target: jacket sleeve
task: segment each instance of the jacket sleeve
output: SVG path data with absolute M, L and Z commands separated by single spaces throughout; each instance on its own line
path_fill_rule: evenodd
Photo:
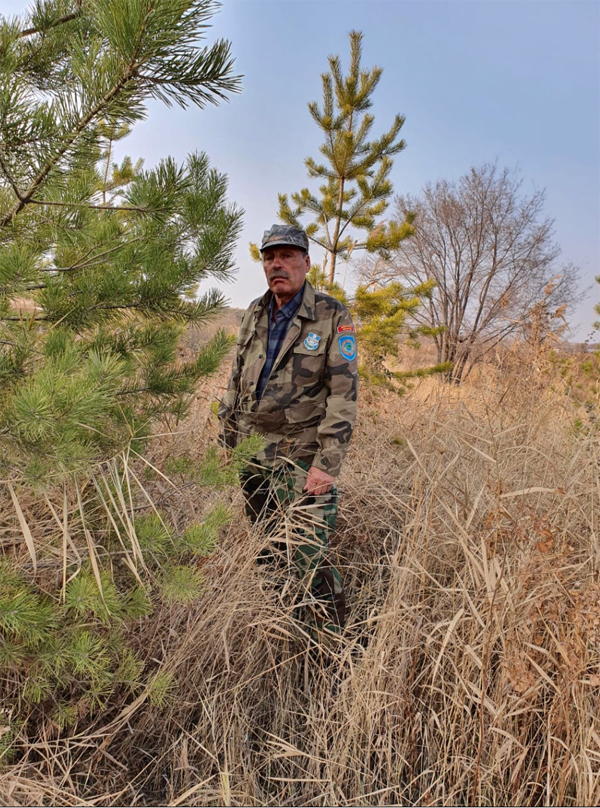
M 332 332 L 329 343 L 325 379 L 325 385 L 328 391 L 325 416 L 319 424 L 317 437 L 319 448 L 312 464 L 335 477 L 339 475 L 348 447 L 353 430 L 357 412 L 358 370 L 355 330 L 349 313 L 344 307 L 332 320 Z
M 239 388 L 239 381 L 242 368 L 240 349 L 247 326 L 247 312 L 241 323 L 236 342 L 236 352 L 234 356 L 231 370 L 226 389 L 219 402 L 218 417 L 221 423 L 221 444 L 228 449 L 234 449 L 237 443 L 237 411 Z
M 236 416 L 237 394 L 237 383 L 239 378 L 240 364 L 239 355 L 236 353 L 228 382 L 227 387 L 219 402 L 218 413 L 218 417 L 221 423 L 221 434 L 220 439 L 223 446 L 228 449 L 233 449 L 237 442 L 237 421 Z

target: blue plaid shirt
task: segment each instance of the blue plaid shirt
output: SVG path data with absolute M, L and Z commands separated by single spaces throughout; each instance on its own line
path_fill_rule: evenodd
M 274 314 L 274 297 L 270 300 L 269 311 L 269 327 L 266 360 L 258 381 L 256 393 L 259 401 L 262 396 L 274 364 L 277 358 L 290 325 L 299 308 L 303 297 L 304 289 L 304 284 L 297 294 Z

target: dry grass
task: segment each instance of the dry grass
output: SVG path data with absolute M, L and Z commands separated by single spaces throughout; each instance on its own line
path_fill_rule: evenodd
M 351 608 L 347 632 L 338 646 L 318 655 L 293 619 L 294 581 L 254 562 L 264 538 L 242 519 L 239 492 L 230 494 L 239 515 L 207 567 L 206 596 L 193 608 L 173 608 L 139 623 L 135 630 L 140 649 L 177 676 L 178 689 L 168 707 L 159 712 L 144 701 L 122 706 L 73 737 L 32 739 L 19 761 L 3 770 L 0 799 L 6 805 L 62 804 L 67 805 L 596 805 L 600 803 L 600 636 L 598 439 L 593 432 L 573 434 L 574 409 L 567 397 L 551 390 L 525 361 L 486 370 L 463 389 L 449 391 L 430 379 L 402 400 L 383 393 L 363 395 L 360 423 L 341 480 L 341 516 L 333 550 L 343 571 Z M 159 442 L 157 456 L 192 446 L 199 454 L 216 429 L 206 406 L 223 382 L 220 378 L 202 393 L 186 432 Z M 182 487 L 177 495 L 163 492 L 163 505 L 176 520 L 189 509 L 203 510 L 198 492 Z

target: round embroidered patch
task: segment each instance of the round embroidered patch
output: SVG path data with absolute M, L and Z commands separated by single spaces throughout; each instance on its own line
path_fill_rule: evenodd
M 340 354 L 349 361 L 356 359 L 356 341 L 354 335 L 346 335 L 348 334 L 339 337 Z

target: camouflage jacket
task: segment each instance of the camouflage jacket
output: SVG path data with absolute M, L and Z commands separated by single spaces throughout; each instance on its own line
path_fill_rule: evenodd
M 231 448 L 242 438 L 254 433 L 264 435 L 266 446 L 256 459 L 269 463 L 280 457 L 303 460 L 336 477 L 339 473 L 353 429 L 357 408 L 357 367 L 355 334 L 350 314 L 344 305 L 329 295 L 317 291 L 306 281 L 303 297 L 298 310 L 292 321 L 261 398 L 257 401 L 256 388 L 267 354 L 270 291 L 251 303 L 243 318 L 237 340 L 237 348 L 228 385 L 219 407 L 225 445 Z

